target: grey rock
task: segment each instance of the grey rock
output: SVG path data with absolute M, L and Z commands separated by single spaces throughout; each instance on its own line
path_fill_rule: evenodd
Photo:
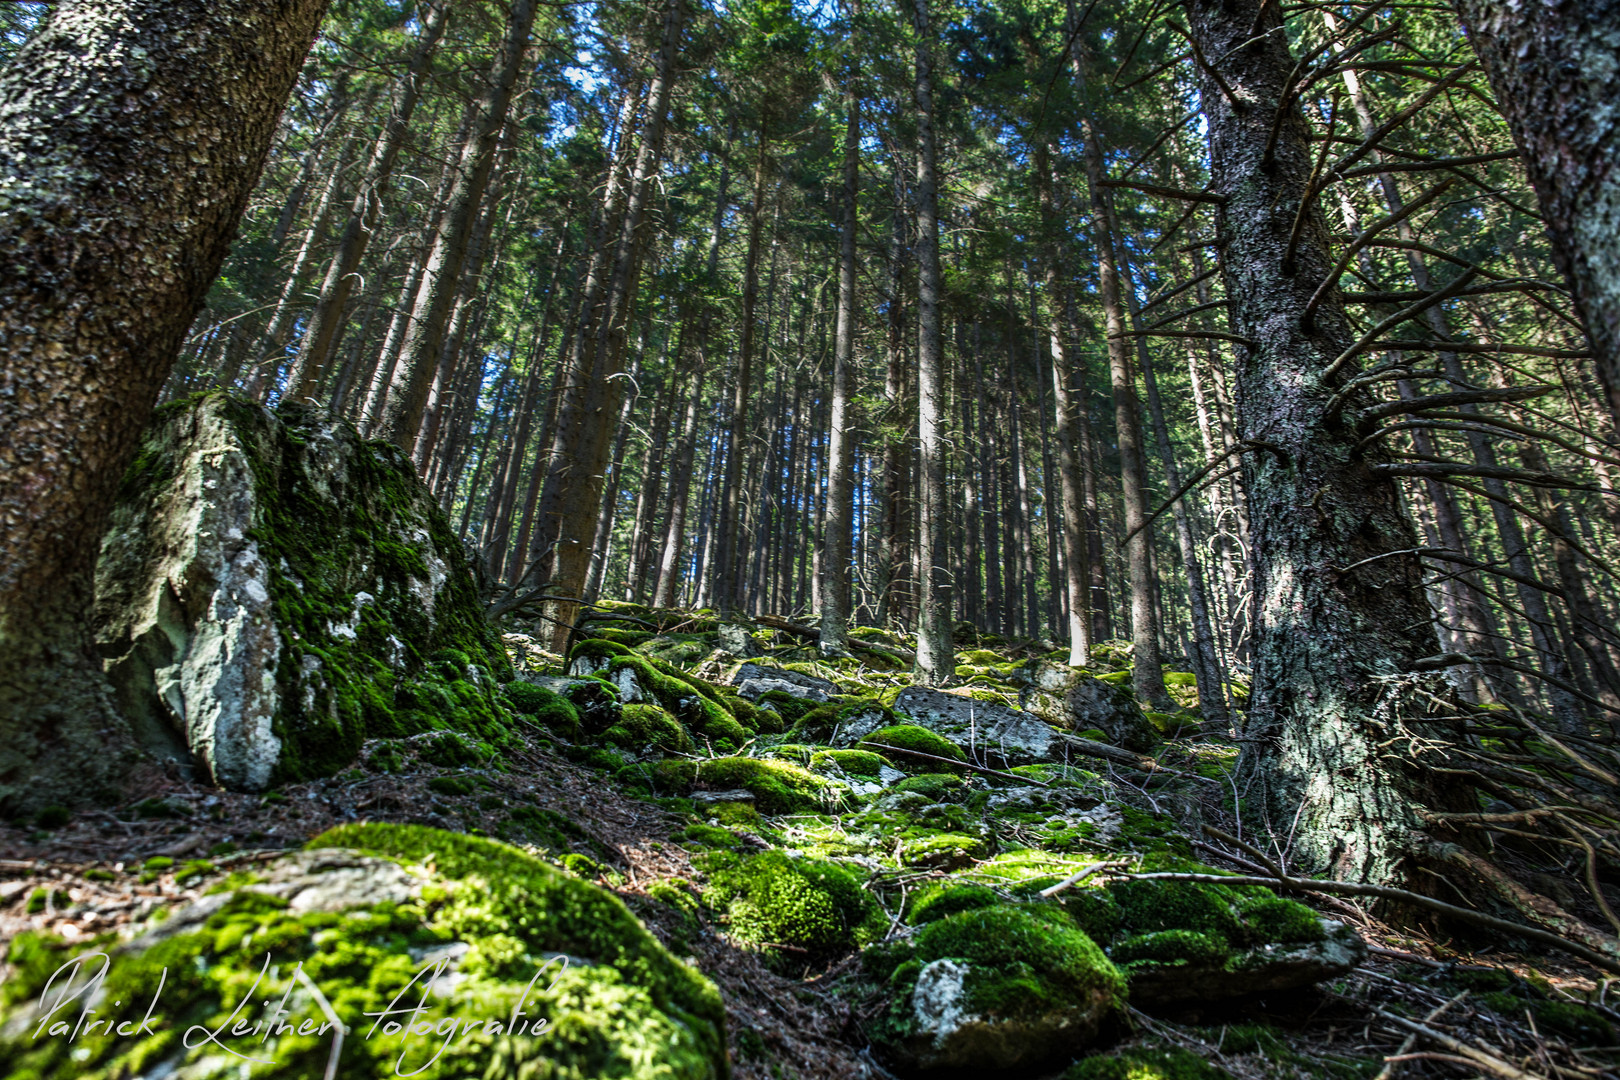
M 1110 743 L 1135 752 L 1146 752 L 1158 744 L 1159 735 L 1129 690 L 1098 679 L 1082 670 L 1049 660 L 1036 660 L 1019 670 L 1021 707 L 1042 716 L 1052 725 L 1079 731 L 1102 730 Z
M 1244 951 L 1220 967 L 1151 965 L 1130 972 L 1130 998 L 1133 1004 L 1160 1005 L 1195 1000 L 1211 1001 L 1300 988 L 1347 974 L 1367 958 L 1367 946 L 1356 930 L 1338 921 L 1323 919 L 1324 941 L 1300 944 L 1266 944 Z
M 739 695 L 753 702 L 768 691 L 780 691 L 796 697 L 823 704 L 841 692 L 838 686 L 830 681 L 783 669 L 744 662 L 738 669 L 731 681 L 738 689 Z
M 741 803 L 752 804 L 755 800 L 755 794 L 745 789 L 730 789 L 717 791 L 694 791 L 691 797 L 694 803 L 701 805 L 716 805 L 732 803 Z
M 914 724 L 927 728 L 960 747 L 971 760 L 992 762 L 1006 766 L 1024 765 L 1061 758 L 1061 748 L 1050 725 L 1035 715 L 990 702 L 980 701 L 921 687 L 913 687 L 902 691 L 895 701 L 894 711 Z
M 334 745 L 357 749 L 368 733 L 358 685 L 381 663 L 401 686 L 421 672 L 411 658 L 433 652 L 450 626 L 480 646 L 468 652 L 483 693 L 495 691 L 489 675 L 508 666 L 497 641 L 486 626 L 465 558 L 434 499 L 402 454 L 363 441 L 353 429 L 300 409 L 276 413 L 214 393 L 165 411 L 144 437 L 136 481 L 121 490 L 100 554 L 96 579 L 96 639 L 121 710 L 145 750 L 232 790 L 263 790 L 290 758 L 303 774 L 337 771 L 348 760 L 325 760 Z
M 716 650 L 733 656 L 752 657 L 761 655 L 763 651 L 758 641 L 749 631 L 747 627 L 741 624 L 721 624 L 717 630 Z
M 831 739 L 831 744 L 836 747 L 845 748 L 853 746 L 868 735 L 895 722 L 891 713 L 876 705 L 853 712 L 842 718 Z

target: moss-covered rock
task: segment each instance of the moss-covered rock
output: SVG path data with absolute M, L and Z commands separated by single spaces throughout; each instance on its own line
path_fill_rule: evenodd
M 1230 1074 L 1183 1048 L 1133 1048 L 1084 1059 L 1061 1074 L 1059 1080 L 1229 1080 Z
M 271 411 L 212 392 L 159 409 L 120 495 L 97 567 L 97 638 L 122 708 L 142 744 L 157 757 L 173 757 L 229 788 L 257 791 L 277 782 L 332 774 L 353 762 L 364 740 L 452 728 L 493 746 L 507 741 L 509 719 L 497 686 L 511 676 L 508 660 L 484 617 L 462 547 L 409 461 L 392 446 L 363 442 L 352 428 L 298 408 Z
M 908 687 L 895 696 L 893 708 L 912 724 L 925 727 L 964 750 L 972 749 L 976 760 L 991 760 L 999 766 L 1030 764 L 1062 756 L 1056 735 L 1049 724 L 1034 714 L 1020 711 L 992 701 L 980 701 L 966 696 L 919 687 Z
M 888 924 L 874 898 L 862 889 L 860 880 L 847 869 L 826 861 L 794 858 L 775 851 L 758 855 L 736 866 L 713 874 L 706 899 L 724 918 L 733 939 L 770 950 L 777 967 L 795 968 L 822 963 L 877 940 Z
M 1050 660 L 1033 660 L 1016 674 L 1021 685 L 1020 704 L 1055 725 L 1077 731 L 1099 730 L 1105 733 L 1105 741 L 1129 750 L 1146 752 L 1158 742 L 1160 733 L 1133 697 L 1128 685 L 1108 676 L 1097 678 L 1083 670 Z
M 835 770 L 854 776 L 876 779 L 886 761 L 878 754 L 862 750 L 827 750 L 813 752 L 810 758 L 810 769 L 815 770 Z
M 102 1018 L 135 1030 L 152 1004 L 146 1034 L 27 1038 L 28 1024 L 0 1048 L 13 1076 L 91 1080 L 130 1075 L 220 1076 L 237 1074 L 289 1079 L 323 1075 L 334 1040 L 322 1009 L 295 972 L 310 979 L 350 1034 L 342 1042 L 338 1076 L 381 1079 L 404 1073 L 437 1079 L 527 1075 L 708 1080 L 727 1076 L 723 1006 L 713 984 L 669 955 L 614 896 L 504 844 L 414 826 L 344 826 L 315 839 L 312 849 L 263 868 L 254 880 L 203 898 L 113 953 L 100 1010 Z M 10 953 L 17 974 L 7 987 L 7 1007 L 26 1010 L 55 970 L 85 948 L 35 938 Z M 221 1032 L 217 1042 L 185 1033 L 194 1025 Z M 287 1011 L 274 1017 L 264 1000 Z M 246 1035 L 228 1025 L 244 1020 Z
M 670 713 L 657 705 L 645 704 L 623 705 L 619 722 L 605 731 L 602 736 L 604 741 L 630 750 L 639 750 L 651 747 L 670 753 L 687 753 L 693 749 L 693 742 L 686 730 Z
M 686 795 L 699 785 L 711 790 L 743 789 L 753 793 L 758 811 L 767 814 L 783 814 L 825 809 L 841 805 L 847 796 L 846 786 L 787 761 L 738 757 L 699 760 L 674 760 L 655 763 L 648 771 L 653 787 L 662 793 Z
M 914 725 L 897 725 L 876 730 L 861 740 L 857 748 L 877 753 L 902 770 L 912 772 L 937 772 L 956 768 L 950 762 L 965 761 L 965 756 L 955 744 L 928 729 Z
M 575 737 L 581 729 L 580 712 L 571 701 L 550 688 L 523 681 L 514 681 L 505 687 L 508 704 L 516 712 L 566 737 Z
M 916 936 L 909 957 L 886 956 L 893 967 L 886 981 L 890 1004 L 872 1027 L 874 1039 L 887 1056 L 906 1069 L 1026 1071 L 1070 1056 L 1094 1036 L 1103 1017 L 1124 999 L 1125 980 L 1103 952 L 1058 908 L 1002 905 L 964 910 L 928 924 Z

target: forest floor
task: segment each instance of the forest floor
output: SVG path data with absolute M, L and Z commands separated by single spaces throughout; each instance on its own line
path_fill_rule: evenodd
M 742 1080 L 797 1076 L 808 1080 L 891 1075 L 872 1055 L 867 1031 L 886 1003 L 863 976 L 858 952 L 805 971 L 785 970 L 770 952 L 735 941 L 712 910 L 694 927 L 679 910 L 648 892 L 660 883 L 697 893 L 705 876 L 703 845 L 686 842 L 686 830 L 701 822 L 690 801 L 627 792 L 571 742 L 533 726 L 496 768 L 443 767 L 412 757 L 396 772 L 358 770 L 257 795 L 218 791 L 154 770 L 121 808 L 82 812 L 54 828 L 0 825 L 0 942 L 32 929 L 73 941 L 140 925 L 158 910 L 197 898 L 226 874 L 288 852 L 329 827 L 358 820 L 400 822 L 500 836 L 514 804 L 556 814 L 548 854 L 614 892 L 677 956 L 686 955 L 719 986 L 727 1006 L 735 1076 Z M 1090 1053 L 1125 1061 L 1136 1051 L 1159 1053 L 1159 1068 L 1118 1071 L 1121 1080 L 1381 1076 L 1620 1077 L 1620 1012 L 1608 1006 L 1604 978 L 1576 961 L 1433 937 L 1385 925 L 1352 902 L 1320 897 L 1311 901 L 1325 916 L 1353 925 L 1372 950 L 1366 962 L 1350 974 L 1301 990 L 1147 1011 L 1129 1008 L 1110 1023 Z M 1223 820 L 1221 787 L 1173 783 L 1152 793 L 1124 781 L 1109 787 L 1118 799 L 1157 809 L 1172 803 L 1207 820 Z M 744 853 L 786 846 L 781 820 L 766 817 L 729 830 Z M 1160 757 L 1189 765 L 1205 735 L 1169 742 Z M 1187 837 L 1212 866 L 1248 869 L 1202 841 Z M 1434 1033 L 1413 1039 L 1413 1021 Z

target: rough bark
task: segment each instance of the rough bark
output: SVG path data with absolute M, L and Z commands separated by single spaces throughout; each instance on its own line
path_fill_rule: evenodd
M 1504 4 L 1473 0 L 1453 0 L 1525 159 L 1553 247 L 1554 259 L 1568 280 L 1595 354 L 1594 367 L 1616 425 L 1620 428 L 1620 63 L 1620 4 L 1583 0 Z
M 1417 557 L 1395 554 L 1418 546 L 1393 483 L 1371 469 L 1378 449 L 1358 453 L 1353 414 L 1340 421 L 1325 408 L 1343 377 L 1324 379 L 1323 370 L 1356 339 L 1336 295 L 1318 309 L 1312 334 L 1301 325 L 1304 306 L 1333 265 L 1326 224 L 1308 188 L 1312 164 L 1310 131 L 1296 103 L 1284 97 L 1292 63 L 1276 8 L 1255 0 L 1199 0 L 1190 8 L 1192 35 L 1220 78 L 1200 68 L 1199 87 L 1209 130 L 1213 189 L 1224 197 L 1218 212 L 1223 269 L 1235 333 L 1250 340 L 1237 362 L 1237 435 L 1269 444 L 1263 453 L 1245 455 L 1255 579 L 1255 673 L 1243 769 L 1255 779 L 1275 827 L 1294 836 L 1293 864 L 1356 880 L 1396 882 L 1410 874 L 1418 809 L 1462 803 L 1446 779 L 1419 767 L 1417 738 L 1432 733 L 1404 706 L 1403 688 L 1416 661 L 1437 649 Z M 1289 240 L 1302 200 L 1306 204 L 1297 246 L 1289 259 Z M 1280 101 L 1274 155 L 1265 152 Z M 1346 574 L 1337 568 L 1380 557 Z
M 224 256 L 275 133 L 278 118 L 327 5 L 325 0 L 134 0 L 114 6 L 88 0 L 65 0 L 0 75 L 0 256 L 7 268 L 0 284 L 0 592 L 0 813 L 80 799 L 121 778 L 123 734 L 90 643 L 89 617 L 97 550 L 113 499 L 178 349 Z

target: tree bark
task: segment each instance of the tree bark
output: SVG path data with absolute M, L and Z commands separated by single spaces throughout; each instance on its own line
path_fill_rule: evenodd
M 1357 338 L 1335 293 L 1318 309 L 1313 333 L 1301 324 L 1308 300 L 1334 265 L 1325 221 L 1311 191 L 1312 134 L 1286 87 L 1293 64 L 1275 7 L 1258 0 L 1196 0 L 1190 8 L 1192 36 L 1212 68 L 1199 68 L 1199 88 L 1209 131 L 1213 190 L 1224 196 L 1218 214 L 1223 269 L 1235 333 L 1251 341 L 1238 361 L 1238 438 L 1265 444 L 1244 458 L 1252 519 L 1255 612 L 1255 675 L 1242 769 L 1258 783 L 1274 829 L 1294 836 L 1293 864 L 1348 880 L 1400 882 L 1412 875 L 1419 807 L 1450 809 L 1468 801 L 1452 780 L 1421 767 L 1417 740 L 1437 733 L 1404 701 L 1416 662 L 1438 649 L 1416 556 L 1416 537 L 1391 480 L 1371 469 L 1379 450 L 1358 451 L 1353 416 L 1340 419 L 1325 408 L 1348 371 L 1330 380 L 1322 372 Z M 1302 202 L 1305 206 L 1293 252 L 1289 243 Z M 1377 557 L 1352 572 L 1337 569 Z
M 840 233 L 839 291 L 835 333 L 828 444 L 828 486 L 823 533 L 824 547 L 819 598 L 821 635 L 818 648 L 825 656 L 845 653 L 850 609 L 849 565 L 851 558 L 854 480 L 853 470 L 854 442 L 849 413 L 855 333 L 859 172 L 860 102 L 856 87 L 857 70 L 846 71 L 846 117 L 842 200 L 844 217 Z M 851 34 L 850 55 L 855 55 L 855 40 Z
M 916 197 L 918 288 L 918 433 L 920 485 L 917 544 L 919 558 L 916 681 L 925 685 L 942 685 L 954 676 L 955 668 L 949 564 L 944 429 L 948 417 L 940 320 L 941 282 L 933 76 L 934 39 L 929 16 L 929 0 L 913 0 L 917 41 L 915 87 L 918 155 Z
M 327 5 L 325 0 L 131 0 L 114 6 L 92 0 L 62 0 L 38 33 L 0 73 L 0 291 L 0 587 L 0 814 L 84 799 L 125 778 L 127 739 L 91 645 L 90 611 L 97 549 L 118 485 L 135 452 L 154 402 L 224 256 L 277 128 L 277 122 Z
M 1453 0 L 1526 162 L 1553 247 L 1554 260 L 1569 282 L 1595 355 L 1594 367 L 1616 426 L 1620 430 L 1620 126 L 1614 115 L 1620 89 L 1620 4 L 1590 0 L 1570 0 L 1512 5 L 1475 0 Z

